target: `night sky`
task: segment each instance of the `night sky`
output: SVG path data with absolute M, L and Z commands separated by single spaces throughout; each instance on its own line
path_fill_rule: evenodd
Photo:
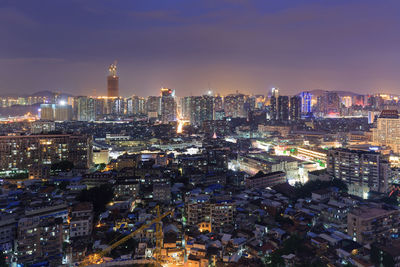
M 177 96 L 203 94 L 209 88 L 224 94 L 238 90 L 245 93 L 265 93 L 272 87 L 279 87 L 283 93 L 292 94 L 302 90 L 322 89 L 331 90 L 347 90 L 360 93 L 375 92 L 400 93 L 400 1 L 354 0 L 262 0 L 258 1 L 242 0 L 219 0 L 181 1 L 167 0 L 151 1 L 57 0 L 0 0 L 0 94 L 23 93 L 27 94 L 44 90 L 60 91 L 77 95 L 106 95 L 107 66 L 118 59 L 121 95 L 126 96 L 134 94 L 144 96 L 157 94 L 162 86 L 176 89 Z

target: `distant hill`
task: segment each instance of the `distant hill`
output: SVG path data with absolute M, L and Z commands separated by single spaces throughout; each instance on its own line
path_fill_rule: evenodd
M 60 95 L 65 97 L 69 97 L 73 96 L 73 95 L 65 93 L 54 92 L 47 90 L 42 91 L 36 92 L 32 94 L 22 94 L 24 95 L 16 94 L 11 94 L 3 95 L 1 96 L 14 97 L 48 97 L 50 98 L 57 94 L 61 94 Z
M 345 91 L 329 91 L 331 92 L 335 92 L 340 96 L 354 96 L 361 95 L 356 93 Z M 327 90 L 315 89 L 316 90 L 311 90 L 307 91 L 309 92 L 314 96 L 320 96 L 324 95 Z

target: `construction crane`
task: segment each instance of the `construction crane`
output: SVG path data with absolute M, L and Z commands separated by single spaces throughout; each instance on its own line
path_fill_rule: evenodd
M 81 262 L 79 266 L 81 267 L 93 264 L 99 264 L 103 262 L 103 257 L 111 251 L 120 245 L 124 243 L 130 239 L 138 233 L 148 228 L 152 225 L 156 223 L 156 247 L 155 252 L 156 258 L 156 262 L 159 258 L 162 244 L 162 239 L 161 220 L 170 215 L 173 216 L 174 212 L 173 210 L 160 215 L 160 210 L 158 206 L 156 208 L 157 217 L 152 220 L 152 221 L 148 223 L 143 225 L 134 231 L 108 247 L 99 252 L 90 255 Z

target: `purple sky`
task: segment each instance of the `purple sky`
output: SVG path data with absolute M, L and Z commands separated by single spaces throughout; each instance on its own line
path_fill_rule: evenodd
M 400 93 L 400 0 L 350 0 L 321 1 L 305 0 L 198 0 L 160 0 L 156 1 L 84 0 L 2 0 L 0 6 L 0 94 L 29 93 L 44 90 L 60 91 L 75 94 L 105 95 L 106 91 L 106 71 L 109 64 L 118 59 L 121 95 L 127 96 L 133 94 L 145 96 L 157 94 L 162 86 L 176 89 L 177 96 L 202 94 L 209 87 L 220 93 L 239 92 L 264 94 L 272 87 L 279 87 L 283 93 L 292 94 L 302 90 L 322 89 L 331 90 L 347 90 L 360 93 L 375 92 Z

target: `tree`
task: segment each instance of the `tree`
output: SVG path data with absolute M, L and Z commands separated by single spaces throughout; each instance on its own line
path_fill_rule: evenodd
M 94 187 L 88 190 L 82 190 L 80 194 L 78 195 L 77 200 L 81 202 L 91 202 L 93 205 L 94 212 L 98 214 L 105 211 L 105 208 L 108 203 L 112 200 L 113 196 L 114 196 L 112 187 L 108 184 L 103 184 L 103 185 L 96 187 Z
M 74 167 L 74 166 L 73 162 L 66 160 L 58 162 L 57 163 L 53 163 L 51 166 L 51 170 L 57 172 L 67 172 L 71 171 Z
M 64 190 L 62 191 L 66 190 L 66 188 L 69 184 L 69 182 L 67 181 L 62 181 L 58 186 L 60 190 Z
M 377 248 L 375 244 L 372 244 L 371 247 L 370 254 L 370 258 L 373 264 L 378 265 L 380 262 L 380 252 L 378 248 Z
M 6 256 L 3 251 L 0 251 L 0 267 L 7 267 L 8 265 L 7 266 Z

